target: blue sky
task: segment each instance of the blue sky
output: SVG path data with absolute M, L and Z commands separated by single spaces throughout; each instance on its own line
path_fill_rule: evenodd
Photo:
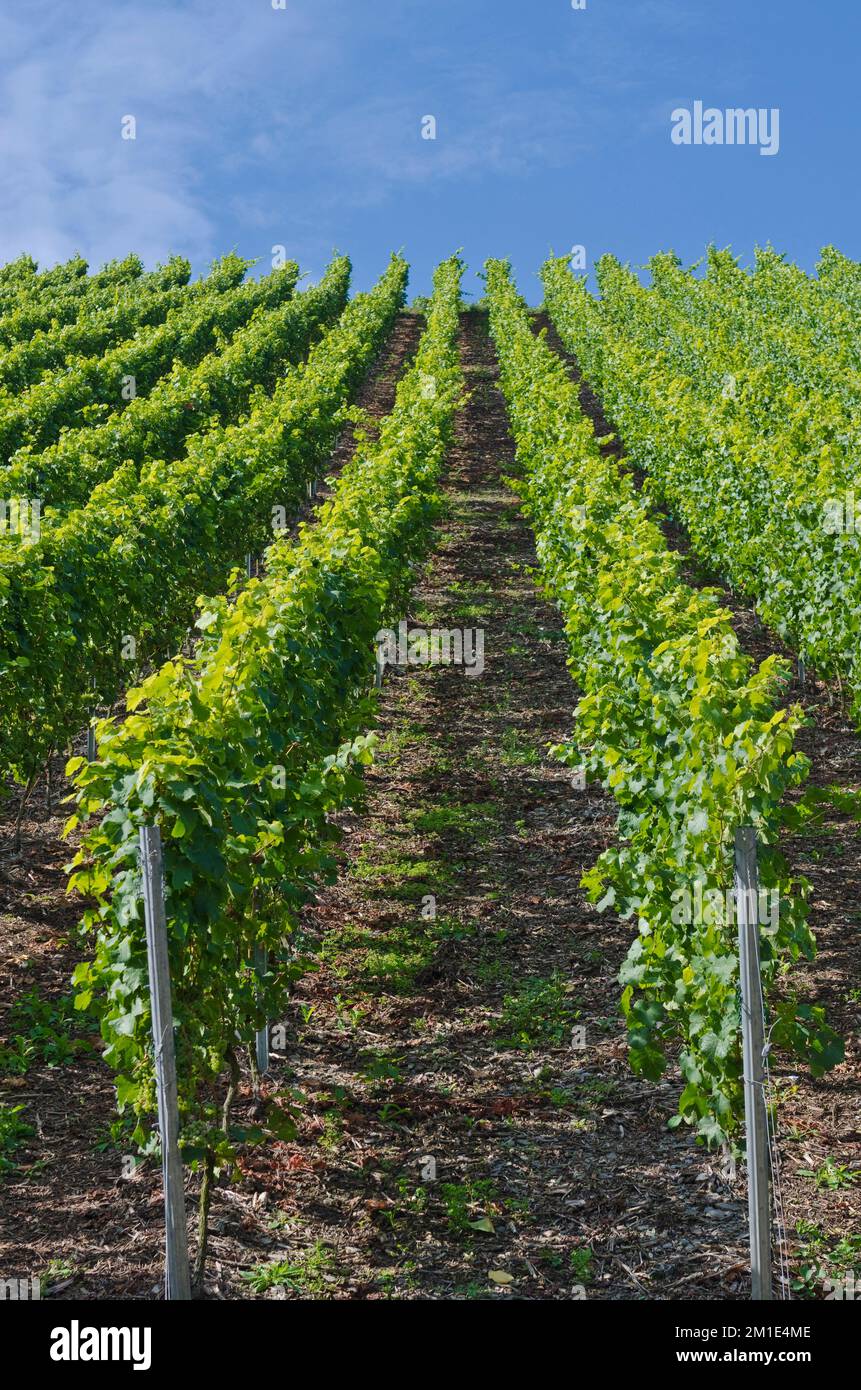
M 148 265 L 180 251 L 200 270 L 226 249 L 267 259 L 279 243 L 316 278 L 334 247 L 352 254 L 359 289 L 375 280 L 392 249 L 403 249 L 413 267 L 412 293 L 426 292 L 434 263 L 461 246 L 473 271 L 490 255 L 510 256 L 526 295 L 538 298 L 536 273 L 547 253 L 585 244 L 590 261 L 607 250 L 639 266 L 656 250 L 674 248 L 690 262 L 713 240 L 748 258 L 755 244 L 770 241 L 810 269 L 825 242 L 861 259 L 858 86 L 861 4 L 854 0 L 588 0 L 584 12 L 563 0 L 291 0 L 280 10 L 267 0 L 45 0 L 37 5 L 3 6 L 0 29 L 0 260 L 27 250 L 46 266 L 79 250 L 94 264 L 136 249 Z M 677 147 L 670 140 L 672 110 L 698 100 L 717 107 L 780 107 L 781 146 L 773 159 L 750 147 Z M 136 116 L 137 139 L 121 140 L 121 119 Z M 421 120 L 436 117 L 437 140 L 421 139 Z M 466 288 L 482 292 L 472 274 Z

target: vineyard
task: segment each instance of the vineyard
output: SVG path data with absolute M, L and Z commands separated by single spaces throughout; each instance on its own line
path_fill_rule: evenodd
M 28 255 L 0 268 L 0 1039 L 0 1271 L 57 1300 L 160 1299 L 176 1238 L 193 1297 L 211 1299 L 750 1300 L 757 1159 L 752 1124 L 762 1125 L 768 1279 L 776 1300 L 824 1300 L 861 1275 L 861 657 L 861 508 L 853 495 L 861 443 L 861 266 L 829 246 L 811 275 L 768 248 L 749 266 L 714 246 L 692 271 L 664 252 L 639 273 L 605 255 L 591 280 L 554 256 L 541 269 L 542 308 L 528 306 L 506 261 L 488 260 L 476 303 L 459 254 L 437 267 L 431 297 L 407 303 L 408 263 L 394 254 L 369 292 L 352 292 L 350 258 L 337 254 L 315 285 L 289 260 L 258 277 L 233 253 L 198 280 L 181 257 L 148 272 L 135 255 L 93 272 L 79 256 L 44 272 Z M 745 1051 L 752 1010 L 764 1031 L 755 1056 Z M 744 950 L 758 952 L 752 999 Z M 742 906 L 741 863 L 755 875 Z

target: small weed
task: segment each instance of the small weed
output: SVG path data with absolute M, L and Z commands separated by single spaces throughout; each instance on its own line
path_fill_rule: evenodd
M 534 977 L 523 980 L 514 992 L 504 998 L 498 1038 L 504 1046 L 531 1050 L 540 1046 L 560 1047 L 569 1040 L 572 1028 L 579 1014 L 571 995 L 571 986 L 558 971 L 548 978 Z
M 848 1165 L 838 1163 L 833 1158 L 828 1157 L 823 1165 L 816 1170 L 801 1167 L 798 1171 L 800 1176 L 811 1178 L 815 1181 L 818 1187 L 830 1190 L 836 1190 L 848 1187 L 859 1181 L 861 1174 L 858 1170 L 851 1169 Z
M 515 727 L 509 727 L 504 733 L 501 743 L 501 759 L 507 766 L 533 766 L 541 762 L 541 754 L 536 748 L 528 743 Z
M 464 1234 L 473 1231 L 492 1234 L 494 1229 L 490 1213 L 499 1207 L 494 1183 L 487 1179 L 475 1179 L 462 1184 L 443 1183 L 440 1188 L 440 1195 L 445 1207 L 449 1229 L 454 1233 Z
M 541 1093 L 544 1098 L 555 1108 L 562 1109 L 572 1108 L 575 1103 L 575 1099 L 571 1092 L 559 1087 L 555 1087 Z
M 344 1125 L 343 1120 L 337 1111 L 329 1111 L 323 1115 L 323 1132 L 318 1140 L 320 1147 L 330 1151 L 335 1151 L 343 1144 L 344 1134 Z
M 401 1068 L 404 1059 L 384 1052 L 369 1052 L 364 1054 L 361 1073 L 367 1083 L 376 1084 L 386 1081 L 402 1082 L 404 1078 Z
M 395 1185 L 399 1195 L 399 1205 L 415 1214 L 423 1214 L 427 1208 L 429 1196 L 429 1187 L 425 1184 L 417 1183 L 413 1177 L 402 1173 L 397 1177 Z
M 352 1000 L 340 995 L 336 995 L 334 1000 L 338 1025 L 342 1030 L 358 1028 L 362 1020 L 369 1013 L 368 1009 Z
M 591 1283 L 594 1277 L 592 1265 L 594 1253 L 590 1247 L 579 1247 L 571 1251 L 569 1255 L 569 1265 L 572 1276 L 576 1283 L 586 1286 Z
M 34 1136 L 35 1129 L 21 1118 L 26 1106 L 22 1104 L 14 1106 L 0 1105 L 0 1182 L 6 1174 L 18 1171 L 13 1157 L 26 1141 Z
M 73 999 L 62 995 L 57 1000 L 43 999 L 35 988 L 23 994 L 11 1007 L 9 1017 L 13 1036 L 11 1045 L 0 1050 L 0 1073 L 24 1075 L 32 1061 L 37 1059 L 52 1067 L 62 1066 L 82 1051 L 92 1050 L 90 1046 L 80 1035 L 83 1030 L 93 1024 L 92 1016 L 75 1009 Z
M 577 1083 L 578 1091 L 577 1102 L 579 1107 L 587 1111 L 602 1106 L 617 1094 L 617 1083 L 610 1078 L 595 1076 L 587 1076 L 579 1079 Z
M 794 1293 L 801 1298 L 813 1298 L 821 1295 L 822 1288 L 826 1281 L 834 1283 L 844 1279 L 851 1273 L 855 1274 L 861 1264 L 861 1235 L 828 1236 L 819 1225 L 801 1220 L 796 1223 L 796 1233 L 799 1237 L 798 1264 L 797 1271 L 791 1286 Z
M 320 1241 L 308 1252 L 294 1260 L 274 1261 L 243 1272 L 240 1277 L 256 1293 L 264 1293 L 276 1287 L 285 1287 L 300 1293 L 317 1295 L 327 1292 L 332 1280 L 333 1260 Z
M 58 1258 L 50 1261 L 40 1275 L 40 1290 L 43 1297 L 51 1286 L 73 1278 L 76 1272 L 76 1265 L 66 1260 Z
M 494 1295 L 487 1285 L 483 1285 L 475 1281 L 473 1281 L 466 1285 L 456 1287 L 452 1292 L 452 1298 L 470 1301 L 485 1301 L 491 1299 Z

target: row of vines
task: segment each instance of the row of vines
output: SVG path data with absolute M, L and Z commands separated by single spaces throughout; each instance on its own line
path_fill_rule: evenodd
M 255 1133 L 231 1129 L 230 1110 L 240 1070 L 236 1052 L 285 1007 L 288 988 L 305 964 L 291 943 L 299 909 L 315 881 L 331 867 L 331 813 L 359 794 L 358 771 L 372 756 L 371 715 L 375 632 L 400 611 L 438 510 L 438 484 L 462 387 L 456 347 L 462 265 L 455 258 L 441 266 L 416 361 L 398 385 L 396 402 L 375 443 L 361 447 L 338 479 L 333 495 L 294 539 L 281 537 L 265 553 L 265 578 L 245 583 L 239 574 L 222 598 L 208 600 L 196 620 L 200 640 L 193 657 L 176 656 L 129 695 L 129 717 L 99 723 L 97 761 L 73 760 L 78 807 L 68 826 L 87 828 L 70 883 L 94 903 L 84 919 L 95 938 L 95 957 L 76 969 L 79 1004 L 100 1011 L 106 1060 L 116 1068 L 119 1107 L 136 1115 L 138 1142 L 145 1143 L 156 1106 L 138 836 L 142 824 L 159 823 L 165 845 L 165 879 L 184 1158 L 203 1169 L 199 1273 L 206 1248 L 206 1213 L 212 1176 L 233 1158 L 235 1142 L 291 1132 L 290 1110 L 275 1102 Z M 299 419 L 316 419 L 318 438 L 293 445 L 304 462 L 303 477 L 331 444 L 345 386 L 373 351 L 402 301 L 406 267 L 396 259 L 375 293 L 354 299 L 344 319 L 297 380 L 272 396 L 270 448 L 296 437 Z M 264 458 L 258 457 L 255 478 L 265 478 Z M 215 1094 L 227 1074 L 227 1096 Z M 266 435 L 256 421 L 261 450 Z
M 667 1066 L 669 1046 L 680 1044 L 679 1062 L 685 1082 L 675 1123 L 687 1120 L 711 1143 L 732 1134 L 742 1113 L 737 947 L 732 900 L 734 830 L 740 825 L 754 825 L 761 843 L 760 886 L 774 908 L 760 928 L 766 987 L 782 966 L 814 951 L 807 919 L 807 884 L 791 873 L 778 845 L 781 829 L 805 815 L 783 799 L 807 777 L 808 761 L 794 746 L 803 711 L 779 707 L 788 670 L 773 656 L 756 668 L 740 650 L 729 617 L 713 591 L 692 589 L 681 577 L 681 556 L 670 549 L 627 467 L 601 449 L 562 361 L 533 331 L 529 316 L 503 262 L 488 263 L 490 318 L 522 474 L 517 483 L 536 536 L 542 576 L 565 617 L 572 674 L 583 695 L 575 714 L 575 738 L 561 754 L 603 784 L 618 804 L 617 842 L 585 878 L 593 900 L 630 921 L 635 935 L 621 978 L 633 1067 L 655 1080 Z M 771 1040 L 804 1056 L 816 1072 L 843 1055 L 820 1010 L 789 998 L 776 1007 Z M 563 326 L 589 331 L 580 311 L 585 292 L 557 262 L 548 269 L 548 301 Z M 699 899 L 709 905 L 705 913 L 692 910 Z

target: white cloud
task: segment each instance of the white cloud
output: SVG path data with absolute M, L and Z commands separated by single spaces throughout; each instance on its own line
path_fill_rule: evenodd
M 220 253 L 214 217 L 198 169 L 217 170 L 221 151 L 230 148 L 234 122 L 247 115 L 260 88 L 301 69 L 307 77 L 325 60 L 326 45 L 309 33 L 307 21 L 264 5 L 239 17 L 232 0 L 193 0 L 185 4 L 117 5 L 85 0 L 73 9 L 56 1 L 26 11 L 26 23 L 4 16 L 0 22 L 4 67 L 0 82 L 0 260 L 27 250 L 46 265 L 80 250 L 95 264 L 134 248 L 147 263 L 179 250 L 198 262 Z M 137 140 L 121 140 L 121 118 L 130 114 L 137 118 Z

